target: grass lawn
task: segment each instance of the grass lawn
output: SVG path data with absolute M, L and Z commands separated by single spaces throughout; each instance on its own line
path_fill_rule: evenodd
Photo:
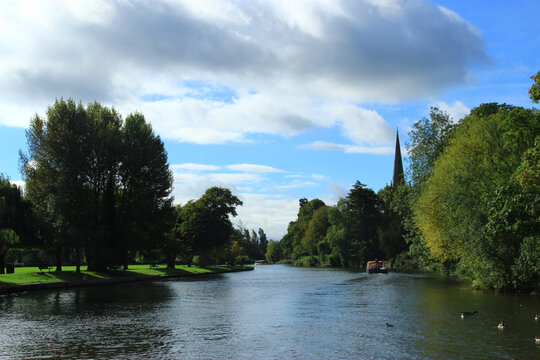
M 98 279 L 108 278 L 131 277 L 142 275 L 181 276 L 196 275 L 227 272 L 250 269 L 250 267 L 244 266 L 234 266 L 228 267 L 224 265 L 211 266 L 203 268 L 197 266 L 177 265 L 175 269 L 167 269 L 165 265 L 157 265 L 156 268 L 152 268 L 148 265 L 130 265 L 127 271 L 120 270 L 104 273 L 88 271 L 86 267 L 81 267 L 81 274 L 75 273 L 75 266 L 62 266 L 63 272 L 58 272 L 45 270 L 41 271 L 36 267 L 16 267 L 14 274 L 0 274 L 0 287 L 16 284 L 22 284 L 46 282 L 51 282 Z

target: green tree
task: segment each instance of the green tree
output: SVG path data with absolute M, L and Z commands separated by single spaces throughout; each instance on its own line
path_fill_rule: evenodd
M 83 170 L 89 156 L 88 151 L 89 130 L 85 110 L 81 104 L 76 104 L 71 100 L 60 100 L 47 109 L 47 121 L 36 115 L 32 120 L 26 134 L 29 147 L 29 157 L 22 155 L 23 171 L 25 175 L 27 196 L 35 206 L 36 212 L 42 224 L 42 228 L 48 230 L 43 232 L 45 244 L 55 249 L 57 270 L 62 271 L 62 248 L 68 245 L 69 241 L 79 237 L 85 225 L 85 213 L 87 209 L 83 184 L 88 174 Z
M 189 201 L 182 209 L 181 214 L 182 222 L 180 226 L 182 235 L 191 240 L 194 250 L 199 256 L 200 262 L 203 266 L 209 263 L 208 257 L 210 252 L 217 248 L 225 246 L 234 229 L 230 220 L 230 216 L 237 216 L 236 207 L 243 205 L 242 201 L 232 194 L 229 189 L 218 187 L 213 187 L 208 189 L 202 197 L 196 201 Z
M 266 254 L 268 243 L 269 245 L 269 242 L 266 234 L 262 228 L 259 228 L 258 230 L 259 246 L 262 254 Z
M 425 184 L 432 172 L 436 160 L 441 155 L 451 139 L 453 128 L 452 120 L 447 113 L 432 106 L 429 118 L 424 118 L 416 122 L 409 134 L 410 141 L 406 143 L 409 156 L 409 167 L 408 171 L 411 181 L 410 185 L 406 185 L 399 189 L 400 194 L 398 198 L 408 200 L 401 202 L 401 225 L 404 232 L 403 236 L 408 244 L 409 254 L 416 266 L 422 269 L 432 262 L 426 242 L 414 219 L 412 209 L 423 190 Z M 384 243 L 393 242 L 391 233 L 382 233 Z M 390 223 L 390 227 L 397 231 L 396 223 Z
M 443 151 L 449 140 L 452 129 L 452 121 L 449 115 L 435 107 L 431 107 L 429 118 L 424 118 L 414 123 L 413 128 L 409 133 L 409 140 L 407 146 L 409 157 L 409 173 L 413 186 L 418 186 L 424 183 L 429 177 L 435 161 Z
M 498 188 L 495 197 L 490 203 L 488 221 L 484 228 L 484 236 L 481 243 L 484 255 L 480 263 L 485 271 L 478 271 L 476 279 L 478 285 L 502 289 L 540 290 L 540 284 L 540 136 L 537 136 L 534 146 L 525 153 L 522 162 L 507 184 Z
M 305 233 L 301 241 L 304 249 L 305 249 L 312 255 L 318 254 L 318 247 L 319 243 L 323 242 L 326 236 L 327 231 L 329 224 L 327 214 L 327 206 L 322 206 L 315 211 L 312 216 L 309 222 Z
M 531 78 L 534 82 L 534 83 L 529 89 L 529 96 L 534 103 L 538 103 L 540 99 L 540 71 L 538 71 L 536 75 L 531 76 Z
M 139 112 L 128 116 L 121 130 L 122 143 L 119 170 L 120 181 L 118 195 L 118 216 L 119 240 L 116 246 L 116 259 L 123 259 L 123 263 L 127 267 L 127 253 L 129 249 L 136 249 L 140 251 L 146 251 L 158 248 L 163 241 L 168 242 L 166 238 L 174 227 L 176 216 L 172 204 L 171 196 L 173 177 L 168 167 L 166 151 L 160 137 L 154 134 L 151 126 Z
M 403 224 L 404 217 L 409 215 L 410 209 L 407 195 L 408 185 L 402 184 L 396 187 L 387 186 L 379 191 L 377 195 L 381 201 L 382 219 L 381 217 L 382 224 L 379 233 L 379 241 L 381 248 L 385 254 L 387 259 L 391 259 L 408 250 L 408 245 L 405 239 L 406 231 Z
M 292 258 L 296 259 L 302 256 L 311 255 L 310 251 L 304 247 L 302 241 L 308 228 L 311 219 L 316 211 L 320 208 L 326 206 L 322 200 L 318 199 L 313 199 L 307 202 L 305 198 L 301 198 L 299 202 L 300 206 L 297 221 L 293 225 L 291 229 L 293 235 L 292 240 Z
M 275 241 L 271 240 L 268 244 L 268 245 L 265 257 L 266 257 L 267 261 L 274 263 L 278 262 L 278 261 L 282 260 L 283 256 L 280 242 Z
M 374 192 L 363 184 L 357 181 L 353 186 L 347 197 L 339 200 L 336 206 L 328 209 L 328 218 L 330 225 L 328 229 L 325 241 L 329 244 L 332 250 L 332 265 L 357 268 L 364 266 L 368 259 L 381 258 L 383 254 L 378 241 L 378 233 L 379 229 L 382 224 L 382 205 L 380 200 Z
M 4 274 L 5 265 L 4 261 L 6 253 L 9 249 L 20 243 L 20 239 L 31 236 L 30 222 L 32 214 L 29 202 L 23 199 L 21 188 L 13 184 L 2 174 L 0 174 L 0 274 Z
M 154 134 L 150 126 L 141 114 L 129 115 L 125 123 L 115 110 L 93 103 L 86 108 L 70 99 L 66 101 L 61 99 L 48 109 L 46 120 L 36 115 L 32 120 L 27 135 L 29 155 L 21 154 L 28 196 L 34 203 L 42 225 L 42 236 L 47 245 L 55 248 L 57 255 L 57 270 L 61 270 L 61 253 L 63 248 L 74 249 L 78 255 L 77 268 L 79 269 L 81 250 L 83 248 L 90 269 L 103 270 L 112 265 L 127 264 L 129 250 L 144 250 L 153 246 L 155 239 L 161 240 L 174 224 L 170 193 L 172 188 L 172 176 L 168 168 L 166 153 L 159 137 Z
M 479 281 L 481 272 L 494 271 L 493 266 L 503 266 L 492 262 L 486 254 L 490 246 L 484 234 L 484 228 L 490 217 L 490 205 L 497 196 L 497 191 L 505 187 L 516 170 L 521 164 L 523 154 L 533 145 L 535 137 L 539 132 L 539 115 L 536 111 L 504 105 L 492 104 L 484 104 L 475 109 L 456 126 L 452 139 L 442 155 L 436 160 L 432 173 L 414 207 L 415 221 L 421 231 L 432 256 L 445 264 L 447 269 L 461 271 Z M 490 287 L 499 285 L 483 283 L 478 285 Z

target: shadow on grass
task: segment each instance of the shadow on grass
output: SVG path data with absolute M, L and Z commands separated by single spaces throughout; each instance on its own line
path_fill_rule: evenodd
M 51 271 L 52 272 L 42 271 L 35 271 L 28 269 L 27 271 L 8 275 L 8 277 L 0 276 L 0 287 L 17 284 L 39 283 L 46 282 L 63 282 L 87 280 L 94 280 L 108 278 L 129 278 L 149 276 L 174 277 L 184 277 L 200 275 L 207 275 L 248 270 L 254 269 L 248 266 L 233 266 L 217 265 L 205 267 L 196 267 L 198 266 L 189 267 L 183 266 L 172 269 L 168 268 L 164 265 L 159 265 L 153 268 L 147 267 L 136 267 L 132 269 L 124 270 L 114 270 L 105 272 L 83 271 L 77 273 L 73 270 L 65 270 L 61 272 Z

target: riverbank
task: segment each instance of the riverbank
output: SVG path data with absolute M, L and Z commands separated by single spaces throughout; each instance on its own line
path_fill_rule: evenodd
M 253 266 L 230 266 L 220 265 L 205 267 L 192 266 L 190 267 L 184 265 L 178 266 L 174 269 L 169 269 L 164 265 L 158 265 L 154 267 L 147 265 L 131 265 L 128 270 L 123 271 L 121 270 L 108 272 L 104 273 L 100 272 L 89 271 L 83 266 L 80 273 L 75 273 L 75 266 L 64 266 L 62 272 L 58 272 L 45 270 L 40 271 L 37 267 L 25 267 L 15 268 L 15 273 L 11 274 L 0 274 L 0 294 L 15 293 L 47 289 L 68 288 L 73 287 L 103 285 L 121 283 L 144 281 L 152 281 L 169 278 L 175 278 L 210 275 L 213 274 L 253 270 Z

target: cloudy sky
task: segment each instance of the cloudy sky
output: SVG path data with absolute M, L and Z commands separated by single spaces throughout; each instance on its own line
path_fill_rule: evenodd
M 42 114 L 60 96 L 85 103 L 96 101 L 119 110 L 124 115 L 140 110 L 164 141 L 175 178 L 175 197 L 177 204 L 198 198 L 209 186 L 226 186 L 245 202 L 234 221 L 252 229 L 262 227 L 271 238 L 279 240 L 297 214 L 299 197 L 318 198 L 332 205 L 358 180 L 376 191 L 391 182 L 396 128 L 404 145 L 412 124 L 428 114 L 431 105 L 448 111 L 456 121 L 482 102 L 502 102 L 531 108 L 527 93 L 531 76 L 540 69 L 540 25 L 536 18 L 540 5 L 536 0 L 497 1 L 349 0 L 263 0 L 63 1 L 0 1 L 0 171 L 15 181 L 23 180 L 17 168 L 18 150 L 26 150 L 25 129 L 34 113 Z

